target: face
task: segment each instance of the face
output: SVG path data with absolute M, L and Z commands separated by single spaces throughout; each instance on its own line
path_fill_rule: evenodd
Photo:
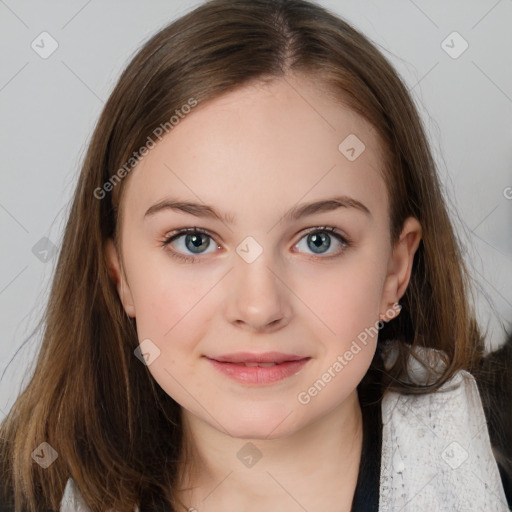
M 343 406 L 369 368 L 376 348 L 379 317 L 393 318 L 393 304 L 402 296 L 409 281 L 413 256 L 420 239 L 420 227 L 414 219 L 408 219 L 398 245 L 390 246 L 388 204 L 377 135 L 370 125 L 354 113 L 331 100 L 305 78 L 290 77 L 264 85 L 250 85 L 197 107 L 145 155 L 126 180 L 122 204 L 121 247 L 123 267 L 111 241 L 106 248 L 123 307 L 135 319 L 142 352 L 148 354 L 146 364 L 157 383 L 182 406 L 185 415 L 236 437 L 258 439 L 287 436 Z

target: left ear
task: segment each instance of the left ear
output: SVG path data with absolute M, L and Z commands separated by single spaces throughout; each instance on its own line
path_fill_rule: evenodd
M 112 238 L 107 238 L 104 249 L 107 262 L 108 262 L 110 276 L 117 289 L 121 302 L 128 316 L 135 318 L 135 307 L 133 297 L 126 279 L 125 273 L 121 267 L 120 261 L 114 242 Z
M 391 306 L 397 302 L 404 295 L 410 280 L 412 269 L 414 256 L 422 237 L 422 229 L 418 220 L 413 217 L 408 217 L 405 221 L 399 239 L 396 243 L 389 261 L 386 279 L 384 284 L 380 310 L 380 317 L 385 320 L 391 320 L 394 316 L 389 317 L 389 313 Z M 395 315 L 399 314 L 394 307 Z

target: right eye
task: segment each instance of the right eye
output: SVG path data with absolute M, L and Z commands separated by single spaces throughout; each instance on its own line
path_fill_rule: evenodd
M 203 254 L 208 254 L 205 250 L 211 245 L 212 235 L 207 231 L 201 228 L 193 227 L 182 229 L 173 233 L 163 241 L 162 245 L 164 246 L 173 257 L 189 262 L 194 262 L 197 260 L 197 256 Z M 177 250 L 168 248 L 169 246 L 178 247 Z M 216 248 L 220 248 L 218 244 Z M 190 251 L 189 255 L 186 251 Z M 215 248 L 214 250 L 210 252 L 215 252 Z

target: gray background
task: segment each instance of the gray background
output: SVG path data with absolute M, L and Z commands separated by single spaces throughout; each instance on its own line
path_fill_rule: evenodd
M 99 114 L 122 69 L 144 41 L 169 22 L 200 3 L 191 1 L 91 0 L 56 1 L 0 0 L 0 32 L 2 65 L 0 70 L 1 144 L 0 233 L 3 247 L 0 258 L 0 420 L 11 406 L 22 386 L 28 382 L 40 341 L 37 336 L 22 344 L 38 322 L 44 307 L 70 199 L 84 152 Z M 454 224 L 467 250 L 467 261 L 479 283 L 476 306 L 481 325 L 489 328 L 488 349 L 496 349 L 504 340 L 504 327 L 511 330 L 512 310 L 512 23 L 512 0 L 474 0 L 442 1 L 399 0 L 373 1 L 325 0 L 318 2 L 345 18 L 377 44 L 407 83 L 424 120 L 452 209 Z M 31 46 L 39 43 L 39 52 L 50 49 L 49 37 L 39 35 L 46 30 L 58 44 L 57 50 L 44 60 Z M 459 56 L 464 40 L 470 46 Z M 455 30 L 462 38 L 450 36 Z

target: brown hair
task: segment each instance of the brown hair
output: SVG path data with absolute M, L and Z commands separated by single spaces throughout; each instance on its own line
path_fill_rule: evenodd
M 313 77 L 337 101 L 342 102 L 373 124 L 385 150 L 383 172 L 390 201 L 390 233 L 393 244 L 397 241 L 404 221 L 409 215 L 420 220 L 424 235 L 415 256 L 410 284 L 401 300 L 401 314 L 381 328 L 374 366 L 380 365 L 380 351 L 388 339 L 400 339 L 398 356 L 393 366 L 382 376 L 381 389 L 394 389 L 407 393 L 422 393 L 435 390 L 461 369 L 474 370 L 483 353 L 482 339 L 469 300 L 469 279 L 420 118 L 404 84 L 390 64 L 367 38 L 324 8 L 303 0 L 209 0 L 169 25 L 148 40 L 125 69 L 106 104 L 94 132 L 84 160 L 65 231 L 44 322 L 44 336 L 33 376 L 1 425 L 1 479 L 7 489 L 13 489 L 17 509 L 58 508 L 67 478 L 73 478 L 90 509 L 132 511 L 135 505 L 156 503 L 156 496 L 168 494 L 175 484 L 182 446 L 180 406 L 155 383 L 146 366 L 133 355 L 139 343 L 134 320 L 125 315 L 103 253 L 105 241 L 119 232 L 118 212 L 125 179 L 116 180 L 114 175 L 145 143 L 150 135 L 193 97 L 200 104 L 248 83 L 282 77 L 291 72 Z M 416 345 L 441 349 L 447 368 L 431 387 L 407 385 L 402 378 L 407 374 L 406 359 Z M 30 453 L 42 442 L 48 442 L 60 456 L 46 470 L 34 463 Z M 113 189 L 97 200 L 94 193 L 110 180 Z M 363 381 L 375 378 L 376 372 L 368 372 Z

